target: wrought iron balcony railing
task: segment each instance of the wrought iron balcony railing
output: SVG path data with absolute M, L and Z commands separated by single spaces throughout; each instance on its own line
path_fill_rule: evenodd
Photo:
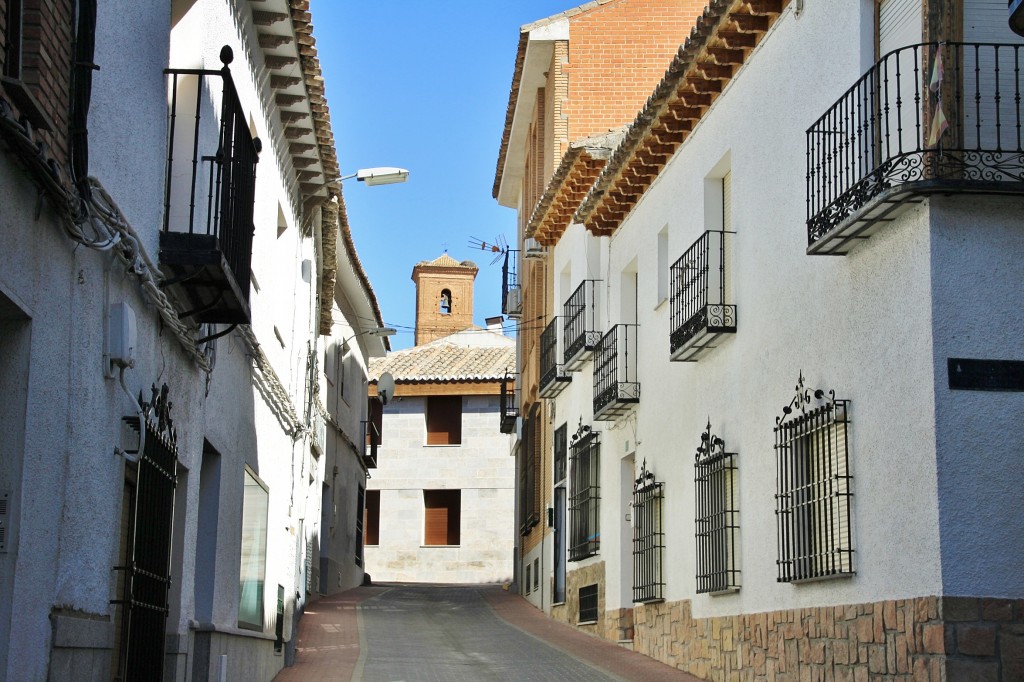
M 522 314 L 522 294 L 518 277 L 518 250 L 509 249 L 505 251 L 502 269 L 502 313 L 511 318 L 520 318 Z
M 597 284 L 599 280 L 584 280 L 564 304 L 564 316 L 562 321 L 564 334 L 564 359 L 565 369 L 569 371 L 578 371 L 586 360 L 588 360 L 601 338 L 597 323 Z
M 362 455 L 363 462 L 367 468 L 377 468 L 377 461 L 378 449 L 380 442 L 380 433 L 375 423 L 371 420 L 361 421 L 362 426 L 364 447 Z
M 164 223 L 160 238 L 160 263 L 166 275 L 165 285 L 177 288 L 190 307 L 181 314 L 202 323 L 248 323 L 250 318 L 249 297 L 256 164 L 261 146 L 259 140 L 252 137 L 228 67 L 233 58 L 229 47 L 221 50 L 222 70 L 168 69 L 170 97 L 167 173 L 164 202 Z M 222 86 L 219 121 L 210 107 L 218 79 Z
M 603 336 L 598 344 L 594 354 L 594 390 L 593 407 L 595 420 L 612 421 L 631 411 L 633 405 L 639 402 L 640 394 L 640 384 L 637 379 L 637 336 L 638 324 L 617 324 Z
M 500 433 L 510 434 L 515 432 L 517 420 L 519 416 L 519 391 L 517 386 L 516 375 L 512 375 L 506 374 L 501 383 L 501 390 L 499 402 L 500 420 Z
M 560 332 L 562 328 L 559 318 L 555 316 L 545 328 L 541 336 L 540 355 L 540 396 L 544 398 L 553 398 L 559 394 L 572 379 L 571 374 L 567 372 L 561 361 L 564 356 L 562 350 L 562 343 L 563 336 Z
M 734 232 L 706 231 L 670 268 L 670 306 L 671 314 L 670 359 L 677 361 L 695 361 L 707 350 L 716 346 L 723 334 L 736 333 L 737 315 L 736 305 L 727 304 L 727 271 Z
M 888 53 L 866 73 L 807 131 L 807 156 L 808 254 L 844 254 L 916 198 L 936 192 L 1024 193 L 1024 152 L 1021 127 L 1021 93 L 1022 45 L 1012 44 L 946 42 L 911 45 Z

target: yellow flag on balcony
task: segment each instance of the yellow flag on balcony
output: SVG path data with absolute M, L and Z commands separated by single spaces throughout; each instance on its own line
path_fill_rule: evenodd
M 943 111 L 941 100 L 935 103 L 927 141 L 927 147 L 933 147 L 937 146 L 942 135 L 949 126 L 949 124 Z
M 942 56 L 942 44 L 937 47 L 932 66 L 931 75 L 929 81 L 929 90 L 936 95 L 926 142 L 926 147 L 933 147 L 937 146 L 942 135 L 948 129 L 949 124 L 942 107 L 941 85 L 944 75 L 944 70 Z

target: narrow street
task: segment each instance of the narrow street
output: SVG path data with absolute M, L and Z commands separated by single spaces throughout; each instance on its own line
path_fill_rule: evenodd
M 696 679 L 653 660 L 553 621 L 518 597 L 493 586 L 395 585 L 356 588 L 312 604 L 299 624 L 297 664 L 279 674 L 274 682 L 363 681 L 367 682 L 532 681 L 678 680 L 688 682 Z

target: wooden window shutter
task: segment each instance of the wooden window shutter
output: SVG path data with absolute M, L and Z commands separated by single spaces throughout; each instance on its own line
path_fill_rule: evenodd
M 427 401 L 427 445 L 456 445 L 461 443 L 462 400 L 462 396 L 428 396 Z
M 460 545 L 461 509 L 461 490 L 424 490 L 424 545 Z

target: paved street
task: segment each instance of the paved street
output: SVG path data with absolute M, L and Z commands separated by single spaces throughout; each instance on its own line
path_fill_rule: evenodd
M 696 678 L 550 619 L 522 599 L 495 587 L 393 585 L 357 588 L 312 604 L 300 623 L 296 665 L 277 676 L 275 682 L 307 682 L 357 680 L 373 682 L 540 681 L 544 680 L 600 682 L 610 680 L 648 680 L 693 682 Z

